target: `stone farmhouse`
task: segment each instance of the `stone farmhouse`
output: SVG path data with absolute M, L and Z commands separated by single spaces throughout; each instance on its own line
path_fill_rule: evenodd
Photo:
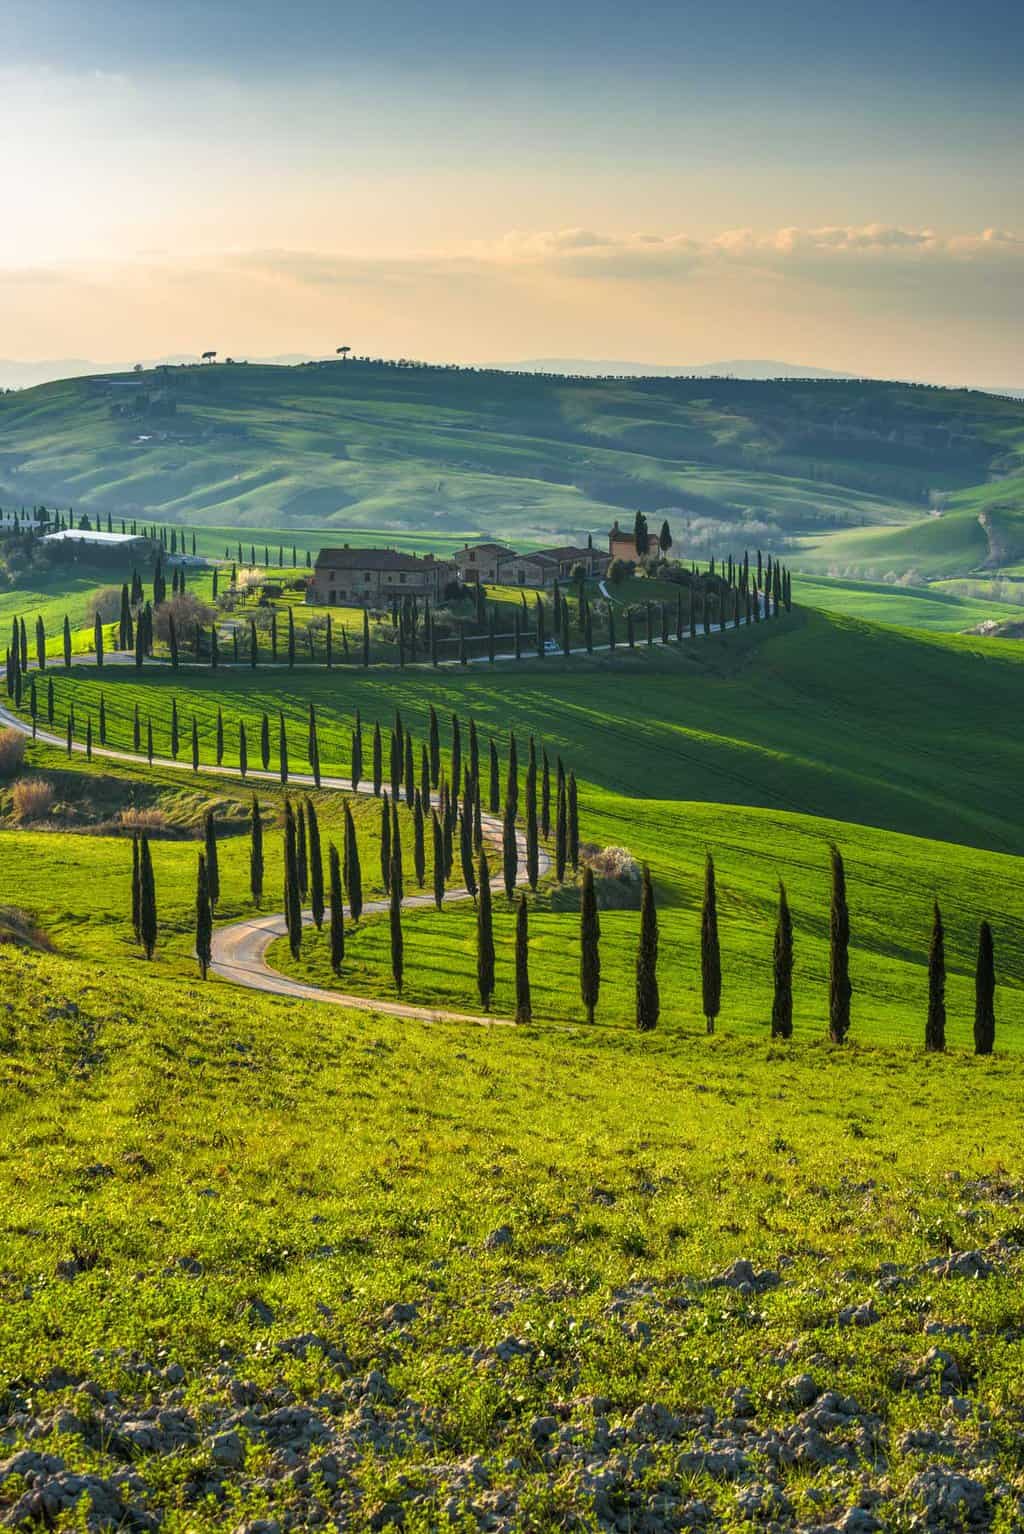
M 441 599 L 445 586 L 455 578 L 455 566 L 452 562 L 437 560 L 431 553 L 420 557 L 390 549 L 352 548 L 346 545 L 340 548 L 325 548 L 318 553 L 306 595 L 307 603 L 324 606 L 344 605 L 385 606 L 394 598 L 408 595 L 437 602 Z
M 608 563 L 608 555 L 591 547 L 566 546 L 520 553 L 500 544 L 483 543 L 465 546 L 453 556 L 461 581 L 467 584 L 480 582 L 541 588 L 553 585 L 556 580 L 567 581 L 576 565 L 582 564 L 588 576 L 603 575 Z
M 621 529 L 617 520 L 609 533 L 609 560 L 618 558 L 629 561 L 636 561 L 639 557 L 632 528 Z M 654 556 L 660 552 L 659 535 L 655 532 L 649 532 L 647 553 Z

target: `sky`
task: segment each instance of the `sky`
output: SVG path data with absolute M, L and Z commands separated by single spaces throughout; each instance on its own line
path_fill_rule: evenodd
M 528 0 L 497 6 L 490 0 L 172 0 L 5 0 L 0 12 L 0 352 L 13 359 L 83 357 L 122 361 L 216 349 L 221 355 L 330 354 L 341 344 L 372 355 L 487 362 L 539 356 L 630 358 L 663 365 L 767 357 L 862 374 L 1024 387 L 1024 112 L 1017 74 L 1024 35 L 1024 7 L 1009 0 L 846 0 L 634 0 Z

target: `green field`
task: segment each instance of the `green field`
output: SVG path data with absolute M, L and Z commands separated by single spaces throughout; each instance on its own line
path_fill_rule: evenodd
M 796 601 L 819 609 L 872 622 L 942 633 L 963 632 L 985 621 L 1002 621 L 1021 617 L 1021 609 L 1012 603 L 964 594 L 957 587 L 971 583 L 942 583 L 926 587 L 882 584 L 797 574 L 793 577 Z
M 57 733 L 73 701 L 80 731 L 104 700 L 110 746 L 129 748 L 135 705 L 165 753 L 174 698 L 186 744 L 195 717 L 204 771 L 69 757 L 54 745 L 30 744 L 24 775 L 47 775 L 81 828 L 13 829 L 10 784 L 0 789 L 0 901 L 26 909 L 55 951 L 1 949 L 0 1110 L 3 1257 L 0 1358 L 16 1417 L 9 1451 L 57 1455 L 116 1521 L 158 1513 L 169 1531 L 280 1527 L 709 1530 L 869 1530 L 847 1510 L 873 1507 L 880 1528 L 1014 1531 L 1024 1516 L 1018 1434 L 1024 1169 L 1017 1118 L 1024 1014 L 1024 836 L 1019 815 L 1021 650 L 1009 643 L 896 628 L 802 605 L 777 621 L 653 650 L 462 668 L 104 668 L 53 671 Z M 634 1029 L 635 909 L 602 910 L 603 987 L 594 1028 L 581 1022 L 575 894 L 546 880 L 530 908 L 534 1024 L 486 1029 L 392 1017 L 386 919 L 349 924 L 342 975 L 331 980 L 322 938 L 307 932 L 298 962 L 274 946 L 279 968 L 380 1000 L 376 1015 L 291 1001 L 199 978 L 191 951 L 197 829 L 208 804 L 222 821 L 220 922 L 248 916 L 248 784 L 211 774 L 217 709 L 225 720 L 225 766 L 237 764 L 237 723 L 247 723 L 252 764 L 261 712 L 286 719 L 291 772 L 304 771 L 309 704 L 314 704 L 324 773 L 348 774 L 353 714 L 389 729 L 397 709 L 419 747 L 434 705 L 447 758 L 452 713 L 506 750 L 532 736 L 578 775 L 583 843 L 623 846 L 652 868 L 659 911 L 662 1019 L 650 1036 Z M 405 912 L 406 1000 L 477 1012 L 473 906 Z M 852 918 L 853 1033 L 844 1049 L 827 1043 L 828 843 L 845 856 Z M 161 937 L 151 965 L 131 939 L 128 841 L 113 817 L 128 807 L 164 813 L 166 836 L 153 842 Z M 716 1036 L 706 1037 L 699 992 L 699 898 L 706 850 L 716 857 L 724 985 Z M 769 1040 L 772 936 L 778 878 L 787 883 L 795 924 L 795 1035 L 787 1045 Z M 928 931 L 936 896 L 946 920 L 948 1055 L 923 1055 Z M 996 934 L 997 1054 L 972 1055 L 975 950 L 981 918 Z M 282 786 L 258 784 L 267 815 L 267 909 L 280 907 Z M 367 898 L 379 892 L 378 804 L 355 799 Z M 58 1496 L 55 1464 L 21 1458 L 0 1490 L 5 1514 L 31 1492 L 26 1470 Z M 497 1021 L 511 1008 L 511 916 L 496 897 Z M 325 843 L 339 833 L 340 794 L 315 794 Z M 920 1522 L 938 1483 L 954 1510 L 944 1525 Z M 843 599 L 922 599 L 817 583 Z M 408 815 L 402 813 L 407 891 L 412 889 Z

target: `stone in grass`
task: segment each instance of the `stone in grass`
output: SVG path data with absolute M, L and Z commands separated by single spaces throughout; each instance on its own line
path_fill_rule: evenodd
M 507 1225 L 503 1225 L 490 1232 L 483 1242 L 484 1250 L 495 1251 L 504 1248 L 512 1244 L 514 1238 L 512 1229 Z
M 16 1527 L 24 1523 L 41 1523 L 49 1527 L 84 1503 L 88 1508 L 83 1525 L 90 1530 L 110 1529 L 120 1527 L 128 1514 L 119 1492 L 101 1477 L 61 1472 L 26 1492 L 6 1514 L 5 1522 Z
M 954 1530 L 958 1532 L 971 1527 L 981 1528 L 989 1526 L 986 1489 L 977 1481 L 945 1466 L 932 1465 L 913 1478 L 908 1487 L 909 1499 L 924 1511 L 913 1526 L 929 1530 Z
M 742 1296 L 747 1296 L 760 1293 L 778 1286 L 781 1282 L 780 1274 L 771 1270 L 756 1271 L 750 1261 L 745 1259 L 737 1259 L 727 1269 L 710 1279 L 709 1287 L 732 1289 Z
M 975 1250 L 956 1253 L 944 1258 L 938 1257 L 923 1264 L 925 1270 L 942 1279 L 962 1278 L 973 1279 L 982 1279 L 991 1276 L 995 1269 L 982 1252 Z
M 881 1318 L 872 1303 L 868 1301 L 858 1305 L 845 1306 L 839 1313 L 837 1319 L 839 1327 L 867 1327 L 877 1324 Z
M 792 1377 L 783 1384 L 792 1405 L 801 1408 L 805 1408 L 813 1404 L 821 1393 L 820 1388 L 810 1373 L 803 1373 Z
M 211 1455 L 215 1464 L 226 1469 L 240 1469 L 245 1462 L 245 1446 L 240 1436 L 232 1430 L 221 1434 L 214 1438 L 211 1444 Z

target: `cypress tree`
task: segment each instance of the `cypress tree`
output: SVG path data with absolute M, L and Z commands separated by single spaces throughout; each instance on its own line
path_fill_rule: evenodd
M 925 1050 L 939 1052 L 945 1050 L 945 1033 L 946 1019 L 945 992 L 946 974 L 943 924 L 937 899 L 933 908 L 933 921 L 928 954 L 928 1005 L 925 1036 Z
M 390 892 L 391 860 L 391 818 L 388 794 L 386 790 L 382 793 L 380 833 L 380 868 L 382 885 L 386 894 Z
M 350 912 L 354 922 L 359 922 L 363 906 L 361 869 L 357 837 L 350 806 L 347 800 L 344 807 L 345 823 L 345 858 L 344 867 L 346 887 Z
M 438 719 L 435 708 L 432 704 L 429 711 L 429 729 L 428 738 L 431 788 L 437 789 L 440 778 L 440 748 Z
M 287 663 L 290 670 L 294 668 L 296 656 L 296 646 L 294 616 L 292 607 L 289 603 L 288 610 L 287 653 Z
M 249 653 L 251 669 L 256 669 L 258 662 L 258 634 L 255 621 L 250 618 L 249 625 Z
M 326 620 L 325 635 L 325 664 L 328 670 L 332 668 L 333 660 L 333 628 L 331 615 L 329 613 Z
M 401 738 L 396 731 L 392 730 L 390 738 L 389 760 L 391 796 L 393 802 L 398 799 L 402 780 L 403 767 Z
M 220 896 L 219 863 L 215 821 L 212 809 L 207 809 L 204 819 L 205 864 L 208 892 L 211 909 L 215 911 Z
M 471 896 L 475 899 L 478 893 L 475 880 L 472 811 L 471 800 L 464 798 L 460 823 L 460 856 L 465 886 Z
M 248 766 L 247 736 L 244 722 L 239 721 L 239 745 L 238 749 L 239 757 L 239 766 L 240 774 L 244 780 L 247 776 Z
M 364 609 L 363 614 L 362 657 L 362 663 L 364 667 L 368 667 L 370 662 L 370 632 L 368 611 Z
M 104 658 L 104 646 L 103 625 L 98 611 L 94 619 L 94 647 L 97 667 L 102 669 Z
M 844 865 L 838 849 L 833 843 L 830 848 L 831 879 L 829 991 L 829 1036 L 833 1043 L 843 1043 L 850 1028 L 852 987 L 849 976 L 849 945 L 850 931 Z
M 993 936 L 990 925 L 986 920 L 980 923 L 975 982 L 975 1013 L 974 1034 L 976 1055 L 990 1055 L 994 1047 L 996 1019 L 994 1009 L 995 981 Z
M 657 1026 L 660 1010 L 660 999 L 657 975 L 658 939 L 657 918 L 649 868 L 644 865 L 641 904 L 640 933 L 636 965 L 636 1024 L 639 1031 L 651 1031 Z
M 431 817 L 433 866 L 433 891 L 436 908 L 440 910 L 443 904 L 445 885 L 445 860 L 444 839 L 440 821 L 436 810 L 431 810 Z
M 171 704 L 170 735 L 170 747 L 172 758 L 177 759 L 180 744 L 178 712 L 176 698 L 172 697 Z
M 417 887 L 421 889 L 425 886 L 425 833 L 423 803 L 420 789 L 415 790 L 413 809 L 414 857 L 414 869 Z
M 453 712 L 452 719 L 451 758 L 451 782 L 457 792 L 461 779 L 461 735 L 458 717 Z
M 329 847 L 328 859 L 329 863 L 329 913 L 330 961 L 332 970 L 335 975 L 339 974 L 344 958 L 344 915 L 342 899 L 342 882 L 340 860 L 336 846 L 332 842 Z
M 556 877 L 559 883 L 564 882 L 567 861 L 568 841 L 568 827 L 566 783 L 560 758 L 558 766 L 556 821 Z
M 525 893 L 521 893 L 518 901 L 516 921 L 515 944 L 515 979 L 516 1001 L 515 1020 L 517 1024 L 529 1024 L 532 1019 L 532 1007 L 529 974 L 528 925 L 528 913 Z
M 65 614 L 63 621 L 63 656 L 65 669 L 70 669 L 72 657 L 72 644 L 70 624 L 68 616 Z
M 147 834 L 141 833 L 139 854 L 140 858 L 140 937 L 147 960 L 151 960 L 154 954 L 158 932 L 157 910 L 154 874 L 148 838 Z
M 285 802 L 285 915 L 290 949 L 293 959 L 297 960 L 301 952 L 301 899 L 299 891 L 296 822 L 290 801 Z
M 154 746 L 152 720 L 150 716 L 147 716 L 147 741 L 146 748 L 148 763 L 152 767 L 154 755 Z
M 579 831 L 577 786 L 574 771 L 570 771 L 567 786 L 567 851 L 569 860 L 574 870 L 578 870 L 579 862 Z
M 534 740 L 531 736 L 525 787 L 525 848 L 527 876 L 531 889 L 536 890 L 539 877 L 539 856 L 537 802 L 537 767 Z
M 101 690 L 99 701 L 98 718 L 99 739 L 101 745 L 106 745 L 107 731 L 105 696 Z M 35 683 L 33 679 L 32 688 L 32 712 L 34 718 L 35 710 Z
M 773 947 L 773 964 L 774 984 L 771 1029 L 773 1038 L 789 1039 L 792 1035 L 793 1008 L 792 985 L 793 961 L 793 938 L 792 919 L 784 884 L 780 879 L 778 914 Z
M 218 705 L 216 720 L 216 762 L 218 766 L 222 764 L 224 749 L 224 732 L 222 710 Z
M 264 877 L 263 825 L 259 801 L 254 792 L 252 799 L 250 818 L 251 832 L 250 859 L 250 889 L 253 901 L 257 908 L 261 905 L 263 891 Z
M 279 776 L 282 784 L 288 784 L 289 771 L 286 726 L 283 711 L 279 711 Z
M 375 722 L 372 743 L 372 778 L 374 795 L 379 797 L 382 789 L 383 773 L 383 761 L 381 732 L 379 722 Z
M 581 948 L 580 971 L 581 998 L 586 1010 L 588 1023 L 593 1023 L 600 987 L 600 927 L 593 870 L 588 863 L 584 868 L 581 892 Z
M 613 605 L 609 602 L 608 607 L 608 642 L 609 652 L 615 652 L 617 640 L 614 609 Z
M 717 917 L 717 905 L 715 872 L 713 858 L 708 851 L 705 863 L 705 878 L 701 925 L 701 963 L 703 1007 L 707 1034 L 713 1034 L 721 1003 L 721 961 Z
M 264 773 L 269 770 L 270 760 L 270 723 L 268 714 L 265 710 L 261 715 L 260 736 L 260 744 L 261 762 Z
M 304 902 L 309 891 L 308 875 L 307 838 L 306 818 L 303 806 L 300 805 L 295 816 L 296 822 L 296 861 L 299 897 Z
M 212 909 L 209 886 L 209 878 L 206 858 L 200 852 L 198 860 L 196 895 L 195 950 L 202 980 L 206 981 L 211 955 L 212 923 Z
M 505 793 L 506 807 L 510 807 L 513 820 L 518 816 L 519 800 L 518 754 L 516 738 L 513 732 L 510 737 Z
M 305 801 L 306 825 L 308 840 L 308 864 L 310 903 L 314 922 L 318 930 L 322 928 L 325 908 L 322 853 L 318 819 L 315 807 L 311 800 L 307 797 Z
M 546 842 L 550 837 L 551 829 L 550 809 L 551 805 L 551 792 L 550 765 L 546 748 L 542 748 L 541 789 L 541 807 L 540 826 L 541 834 Z
M 404 758 L 403 777 L 406 801 L 407 807 L 411 810 L 414 805 L 416 790 L 414 758 L 413 744 L 411 734 L 406 730 L 404 740 Z
M 502 842 L 504 887 L 507 899 L 512 901 L 518 876 L 518 847 L 515 818 L 511 811 L 510 801 L 506 800 L 503 824 L 503 838 Z
M 46 667 L 46 642 L 45 629 L 41 615 L 36 622 L 36 649 L 37 665 L 40 672 L 44 671 Z
M 393 866 L 390 877 L 389 920 L 391 971 L 396 989 L 401 995 L 403 984 L 404 960 L 404 945 L 401 918 L 402 886 L 401 877 L 398 868 Z
M 537 625 L 536 634 L 537 658 L 543 659 L 545 655 L 545 634 L 544 605 L 539 594 L 535 600 L 536 621 Z
M 391 886 L 393 892 L 396 879 L 398 883 L 398 897 L 400 901 L 404 896 L 404 870 L 401 839 L 398 811 L 399 801 L 393 800 L 391 806 L 391 859 L 390 872 Z
M 357 708 L 352 733 L 351 768 L 351 780 L 353 791 L 357 791 L 362 778 L 363 764 L 362 729 L 360 712 Z
M 138 754 L 141 750 L 141 721 L 138 703 L 136 701 L 133 711 L 133 722 L 132 731 L 133 751 Z
M 479 888 L 477 910 L 477 971 L 478 987 L 481 1003 L 485 1011 L 489 1011 L 495 984 L 495 959 L 489 870 L 485 850 L 480 848 L 477 879 Z
M 489 742 L 489 787 L 488 810 L 491 815 L 497 815 L 500 811 L 500 773 L 498 752 L 493 738 Z
M 139 837 L 137 833 L 132 836 L 132 876 L 131 899 L 131 916 L 133 932 L 137 943 L 141 938 L 141 902 Z
M 197 722 L 195 716 L 192 716 L 191 725 L 191 752 L 192 768 L 193 772 L 198 772 L 199 764 L 199 746 Z
M 308 757 L 315 786 L 319 788 L 321 784 L 321 773 L 317 723 L 314 706 L 311 701 L 309 705 L 308 728 Z

